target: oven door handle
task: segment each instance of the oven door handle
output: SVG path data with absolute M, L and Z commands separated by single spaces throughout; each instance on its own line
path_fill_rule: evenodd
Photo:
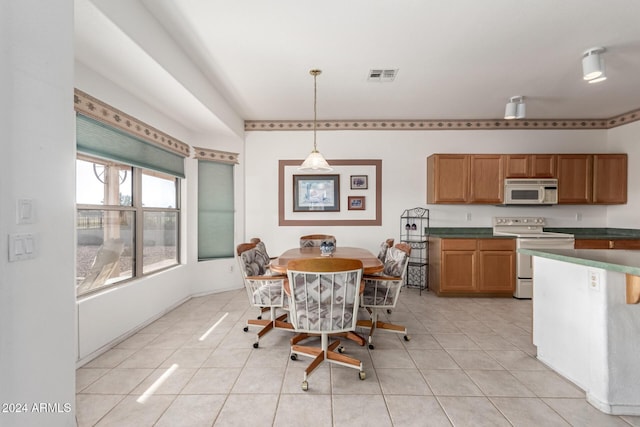
M 545 195 L 546 191 L 544 186 L 541 186 L 540 189 L 539 194 L 539 198 L 538 202 L 541 203 L 543 203 L 545 199 Z

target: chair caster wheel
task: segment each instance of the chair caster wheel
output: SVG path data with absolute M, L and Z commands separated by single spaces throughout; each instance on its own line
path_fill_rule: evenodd
M 257 348 L 256 349 L 259 347 L 259 342 L 255 342 L 254 344 L 253 342 L 253 348 Z
M 248 332 L 249 329 L 246 325 L 243 329 L 244 332 Z
M 338 353 L 344 353 L 345 350 L 343 346 L 338 346 L 340 347 L 336 347 L 338 348 L 336 349 Z
M 375 348 L 373 344 L 369 344 L 368 347 L 369 349 L 373 350 Z
M 359 379 L 361 380 L 365 380 L 366 378 L 366 373 L 364 371 L 360 371 L 359 374 Z
M 387 313 L 390 314 L 392 313 L 392 310 L 391 309 L 387 309 Z
M 259 320 L 263 319 L 262 318 L 261 314 L 260 316 L 257 316 L 258 321 Z
M 297 359 L 297 354 L 292 354 L 291 353 L 290 358 L 292 361 L 296 361 Z
M 404 340 L 408 342 L 409 340 L 410 342 L 410 337 L 407 335 L 405 335 L 404 338 Z
M 307 391 L 308 391 L 309 386 L 307 381 L 303 381 L 301 385 L 302 390 L 306 392 Z

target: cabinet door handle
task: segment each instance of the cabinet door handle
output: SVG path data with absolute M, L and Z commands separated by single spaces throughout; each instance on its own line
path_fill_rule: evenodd
M 614 249 L 614 242 L 615 241 L 611 240 L 609 242 L 609 249 Z

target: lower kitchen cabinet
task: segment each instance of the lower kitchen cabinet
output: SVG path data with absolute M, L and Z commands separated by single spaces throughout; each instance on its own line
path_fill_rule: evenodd
M 515 283 L 516 254 L 515 249 L 515 239 L 472 239 L 430 238 L 430 276 L 429 281 L 430 287 L 437 295 L 448 296 L 512 296 Z
M 582 239 L 576 238 L 574 245 L 575 249 L 609 249 L 632 250 L 640 250 L 640 239 Z
M 478 257 L 476 247 L 476 241 L 473 239 L 446 239 L 442 241 L 441 264 L 441 274 L 439 282 L 439 290 L 442 292 L 475 292 L 477 285 L 477 263 Z
M 507 240 L 503 239 L 484 239 L 478 241 L 479 252 L 478 281 L 478 289 L 480 292 L 495 293 L 505 293 L 509 295 L 513 295 L 516 276 L 516 263 L 515 240 L 511 239 Z

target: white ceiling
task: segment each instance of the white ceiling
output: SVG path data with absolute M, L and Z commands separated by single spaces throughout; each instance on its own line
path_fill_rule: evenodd
M 195 131 L 232 127 L 243 120 L 308 120 L 313 118 L 313 79 L 308 70 L 319 67 L 323 72 L 318 78 L 318 120 L 362 120 L 501 119 L 509 96 L 525 95 L 528 119 L 608 118 L 640 108 L 640 0 L 488 0 L 327 0 L 313 2 L 306 0 L 75 0 L 76 60 L 137 95 Z M 595 46 L 605 46 L 607 81 L 591 85 L 582 80 L 581 59 L 583 51 Z M 397 77 L 392 83 L 367 82 L 367 74 L 372 68 L 399 68 Z

